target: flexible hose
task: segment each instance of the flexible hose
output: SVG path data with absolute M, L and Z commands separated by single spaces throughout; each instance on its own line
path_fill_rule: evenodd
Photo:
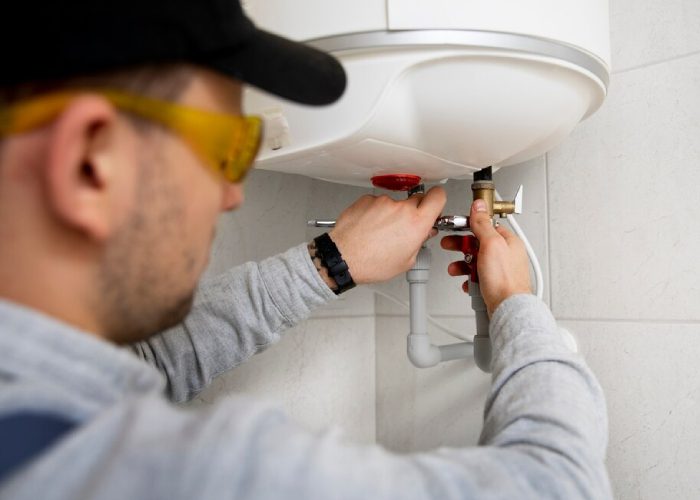
M 533 269 L 535 277 L 535 295 L 542 300 L 544 293 L 544 281 L 540 263 L 534 250 L 524 232 L 518 223 L 512 215 L 507 215 L 507 220 L 513 231 L 523 242 L 529 259 Z M 497 200 L 501 201 L 502 199 L 497 190 L 495 194 Z

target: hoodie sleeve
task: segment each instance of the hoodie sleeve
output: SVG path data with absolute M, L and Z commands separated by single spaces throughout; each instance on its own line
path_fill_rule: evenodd
M 216 376 L 233 368 L 280 339 L 282 332 L 307 318 L 314 309 L 335 299 L 335 295 L 323 281 L 310 259 L 306 244 L 302 244 L 284 253 L 264 260 L 259 263 L 251 262 L 233 268 L 217 277 L 202 283 L 196 295 L 192 311 L 181 324 L 145 341 L 135 343 L 131 347 L 137 355 L 160 370 L 168 379 L 167 391 L 171 399 L 178 402 L 189 400 L 208 385 Z

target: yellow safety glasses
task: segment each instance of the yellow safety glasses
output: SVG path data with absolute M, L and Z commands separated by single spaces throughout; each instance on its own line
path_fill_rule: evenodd
M 260 147 L 262 132 L 262 119 L 256 116 L 235 116 L 204 111 L 172 103 L 114 90 L 87 89 L 82 92 L 93 92 L 102 96 L 119 109 L 162 125 L 179 135 L 193 150 L 207 166 L 230 182 L 240 182 L 253 164 Z M 38 96 L 6 107 L 0 107 L 0 137 L 12 134 L 23 133 L 46 124 L 53 119 L 78 95 L 79 91 L 61 91 Z

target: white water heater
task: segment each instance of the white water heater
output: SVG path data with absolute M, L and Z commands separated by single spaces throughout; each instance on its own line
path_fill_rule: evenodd
M 610 66 L 608 0 L 264 0 L 249 0 L 244 3 L 249 15 L 260 27 L 330 52 L 340 60 L 349 76 L 346 93 L 335 105 L 319 108 L 294 104 L 250 88 L 245 93 L 244 112 L 264 115 L 267 121 L 267 131 L 257 168 L 305 175 L 340 183 L 369 186 L 373 176 L 413 174 L 427 183 L 470 177 L 474 171 L 487 166 L 501 167 L 526 161 L 549 150 L 562 141 L 578 123 L 600 107 L 608 89 Z

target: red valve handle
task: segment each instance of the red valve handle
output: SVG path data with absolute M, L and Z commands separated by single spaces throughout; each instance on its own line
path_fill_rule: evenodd
M 478 283 L 479 282 L 477 270 L 477 265 L 479 246 L 478 239 L 472 235 L 467 235 L 462 238 L 461 250 L 465 255 L 465 261 L 467 264 L 469 271 L 469 278 L 470 282 Z
M 381 175 L 372 177 L 371 181 L 374 186 L 380 188 L 393 191 L 409 191 L 417 186 L 421 184 L 421 178 L 422 177 L 410 174 L 393 174 L 389 175 Z

